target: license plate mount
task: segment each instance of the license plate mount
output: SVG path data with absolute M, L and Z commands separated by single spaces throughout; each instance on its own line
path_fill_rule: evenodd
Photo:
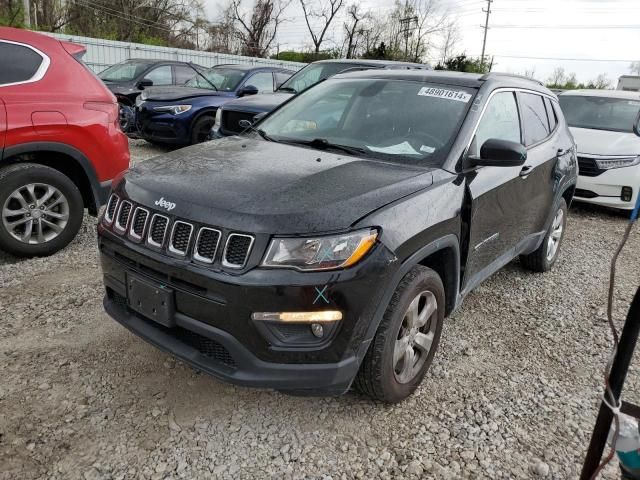
M 126 278 L 127 282 L 127 301 L 130 308 L 148 319 L 156 322 L 166 327 L 171 328 L 175 327 L 175 307 L 174 292 L 172 289 L 158 283 L 143 278 L 133 274 L 128 273 Z

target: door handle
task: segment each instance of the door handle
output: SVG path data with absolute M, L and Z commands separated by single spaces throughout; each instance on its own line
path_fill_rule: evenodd
M 530 165 L 527 165 L 523 166 L 519 174 L 521 178 L 522 177 L 526 177 L 532 172 L 533 168 L 534 167 Z

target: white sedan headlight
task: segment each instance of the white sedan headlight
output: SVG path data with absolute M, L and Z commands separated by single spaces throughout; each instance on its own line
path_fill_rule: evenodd
M 164 106 L 154 107 L 154 111 L 161 112 L 167 112 L 176 115 L 187 112 L 192 109 L 192 105 L 172 105 L 170 106 Z
M 635 157 L 618 158 L 608 159 L 595 159 L 596 163 L 599 169 L 604 170 L 634 166 L 640 164 L 640 156 Z
M 376 229 L 367 229 L 343 234 L 310 238 L 274 238 L 261 265 L 268 267 L 274 267 L 289 268 L 306 271 L 328 270 L 348 267 L 353 265 L 363 258 L 372 248 L 375 244 L 378 234 Z

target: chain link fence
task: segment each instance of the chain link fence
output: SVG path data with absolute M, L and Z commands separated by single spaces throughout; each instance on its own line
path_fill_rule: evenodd
M 269 66 L 282 67 L 294 70 L 300 70 L 305 64 L 301 63 L 243 56 L 157 46 L 109 40 L 62 34 L 50 34 L 58 39 L 85 45 L 88 51 L 82 59 L 93 71 L 97 73 L 114 64 L 133 58 L 139 58 L 191 62 L 207 67 L 223 64 L 246 64 L 260 66 Z

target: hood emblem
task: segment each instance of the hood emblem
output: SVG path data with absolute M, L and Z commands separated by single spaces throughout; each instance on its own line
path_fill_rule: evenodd
M 163 198 L 165 197 L 161 197 L 159 200 L 155 201 L 155 205 L 168 211 L 172 211 L 176 206 L 176 204 L 168 201 Z

